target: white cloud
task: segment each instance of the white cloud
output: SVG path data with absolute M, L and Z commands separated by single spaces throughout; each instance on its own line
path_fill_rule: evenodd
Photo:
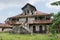
M 10 17 L 14 16 L 20 13 L 16 13 L 12 11 L 11 11 L 7 13 L 9 14 L 6 16 Z
M 0 0 L 0 10 L 12 7 L 20 7 L 21 5 L 21 7 L 25 5 L 27 3 L 34 4 L 40 1 L 47 1 L 45 0 Z M 56 6 L 52 6 L 49 4 L 56 1 L 60 1 L 58 0 L 47 0 L 50 1 L 46 3 L 46 6 L 50 7 L 53 8 L 51 7 L 56 8 Z
M 27 3 L 33 4 L 42 0 L 0 0 L 0 10 L 7 9 L 5 8 L 17 7 L 22 7 L 23 6 Z
M 29 0 L 29 3 L 33 4 L 40 1 L 42 0 Z
M 12 11 L 9 11 L 11 12 L 7 12 L 9 13 L 5 15 L 0 15 L 0 23 L 4 23 L 5 20 L 9 17 L 11 17 L 16 15 L 18 14 Z
M 48 1 L 53 2 L 60 1 L 60 0 L 50 0 Z
M 28 1 L 20 0 L 0 0 L 0 10 L 1 10 L 12 7 L 20 7 L 26 3 Z
M 39 2 L 42 3 L 40 2 L 44 1 L 45 4 L 44 5 L 46 4 L 46 8 L 47 6 L 49 10 L 49 8 L 54 9 L 59 9 L 60 7 L 60 6 L 56 7 L 58 6 L 51 6 L 50 4 L 51 2 L 60 1 L 60 0 L 4 0 L 0 0 L 0 12 L 2 10 L 4 13 L 3 14 L 5 14 L 6 13 L 7 15 L 8 16 L 4 15 L 5 16 L 1 15 L 1 12 L 0 14 L 1 16 L 0 17 L 0 21 L 3 22 L 5 18 L 6 19 L 8 17 L 13 16 L 17 14 L 16 12 L 12 10 L 13 11 L 10 10 L 9 12 L 4 12 L 3 10 L 5 9 L 6 11 L 7 8 L 15 8 L 24 6 L 26 3 L 34 4 Z M 39 5 L 40 5 L 41 4 L 39 4 Z M 42 4 L 42 6 L 43 6 L 43 5 Z M 39 6 L 39 8 L 40 8 L 40 7 Z M 9 10 L 10 9 L 8 9 L 8 10 Z
M 1 3 L 0 4 L 0 10 L 10 7 L 17 7 L 21 5 L 19 4 L 13 4 L 7 3 L 9 4 Z
M 34 4 L 35 3 L 41 0 L 0 0 L 0 11 L 3 11 L 4 12 L 3 14 L 5 14 L 6 13 L 7 15 L 8 16 L 5 15 L 4 16 L 0 14 L 1 16 L 0 17 L 0 21 L 3 22 L 4 22 L 7 17 L 10 17 L 16 15 L 14 11 L 9 11 L 9 13 L 7 13 L 5 12 L 2 10 L 6 9 L 5 10 L 8 8 L 12 8 L 15 7 L 15 8 L 24 6 L 26 3 Z
M 7 16 L 0 15 L 0 23 L 4 23 L 5 19 L 6 21 Z

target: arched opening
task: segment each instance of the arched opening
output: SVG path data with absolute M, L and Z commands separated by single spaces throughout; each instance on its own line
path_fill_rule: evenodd
M 43 32 L 42 27 L 43 26 L 39 26 L 39 33 L 42 33 Z
M 36 26 L 33 26 L 33 33 L 36 33 Z

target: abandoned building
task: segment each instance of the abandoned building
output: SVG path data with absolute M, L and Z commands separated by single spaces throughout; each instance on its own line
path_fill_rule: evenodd
M 22 11 L 22 13 L 12 17 L 8 18 L 7 19 L 5 22 L 5 23 L 16 27 L 13 27 L 13 29 L 14 31 L 19 33 L 22 32 L 26 32 L 39 33 L 47 33 L 49 29 L 49 25 L 51 24 L 51 14 L 48 14 L 37 10 L 36 7 L 28 3 L 23 7 L 22 8 L 23 13 Z
M 0 32 L 7 32 L 11 30 L 12 30 L 12 26 L 8 25 L 9 24 L 4 24 L 0 23 Z

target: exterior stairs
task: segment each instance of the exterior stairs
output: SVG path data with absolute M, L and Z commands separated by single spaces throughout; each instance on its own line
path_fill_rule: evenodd
M 19 33 L 23 34 L 26 33 L 27 35 L 27 33 L 31 34 L 33 32 L 28 28 L 29 26 L 29 24 L 27 23 L 22 23 L 22 24 L 16 27 L 17 26 L 13 27 L 12 32 L 13 33 Z
M 28 33 L 32 33 L 32 32 L 28 27 L 30 26 L 26 23 L 22 24 L 19 26 L 23 28 L 23 30 L 24 30 Z

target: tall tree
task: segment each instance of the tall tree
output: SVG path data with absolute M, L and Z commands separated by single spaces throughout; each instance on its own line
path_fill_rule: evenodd
M 60 22 L 60 12 L 59 12 L 53 16 L 52 25 L 51 25 L 53 28 L 59 24 Z
M 60 24 L 60 12 L 56 13 L 58 14 L 53 15 L 52 24 L 50 26 L 50 32 L 52 33 L 52 37 L 54 37 L 54 39 L 50 39 L 52 40 L 56 40 L 55 39 L 57 40 L 58 36 L 57 38 L 56 32 L 55 28 L 59 26 Z M 51 3 L 51 5 L 56 6 L 60 6 L 60 1 L 55 2 Z M 55 36 L 56 36 L 56 37 L 55 37 Z
M 53 29 L 58 26 L 60 22 L 60 12 L 59 12 L 53 16 L 52 24 L 51 24 L 51 29 Z M 51 5 L 53 5 L 53 6 L 56 5 L 56 6 L 60 6 L 60 1 L 56 1 L 56 2 L 51 3 Z M 54 32 L 51 32 L 54 33 Z M 53 31 L 53 30 L 52 31 Z M 55 30 L 54 30 L 55 31 Z

